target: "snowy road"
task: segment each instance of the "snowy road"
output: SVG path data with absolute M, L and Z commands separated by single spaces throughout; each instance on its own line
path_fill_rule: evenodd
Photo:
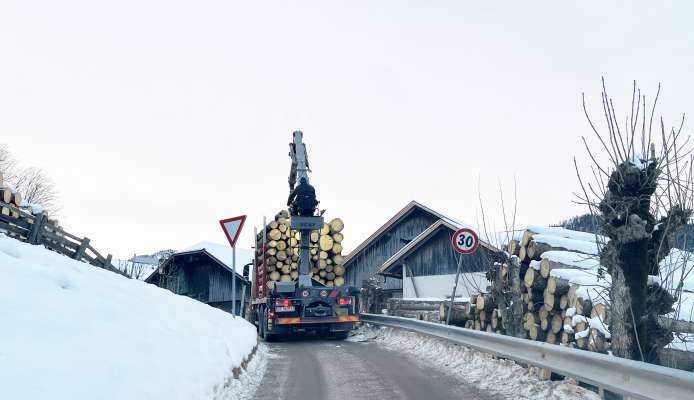
M 476 399 L 482 400 L 496 398 L 453 377 L 425 367 L 409 356 L 393 351 L 387 350 L 375 343 L 358 343 L 346 341 L 324 341 L 308 339 L 296 339 L 292 341 L 268 344 L 271 354 L 266 373 L 254 398 L 260 400 L 349 398 L 354 399 L 409 399 L 413 400 Z

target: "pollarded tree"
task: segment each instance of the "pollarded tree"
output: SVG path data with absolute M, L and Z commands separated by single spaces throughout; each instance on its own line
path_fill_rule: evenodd
M 648 276 L 659 276 L 659 265 L 675 243 L 676 234 L 692 217 L 692 167 L 691 150 L 682 134 L 683 118 L 679 128 L 666 130 L 661 117 L 657 129 L 652 126 L 658 98 L 657 94 L 648 116 L 646 98 L 634 83 L 630 112 L 621 128 L 612 99 L 608 96 L 603 79 L 602 105 L 606 124 L 602 132 L 597 129 L 587 111 L 584 98 L 583 107 L 589 123 L 609 161 L 599 163 L 598 154 L 583 138 L 587 150 L 594 164 L 592 168 L 594 180 L 591 184 L 580 180 L 583 191 L 582 200 L 599 222 L 601 232 L 610 239 L 602 245 L 600 256 L 601 264 L 611 276 L 609 325 L 612 337 L 612 352 L 617 356 L 655 363 L 659 362 L 659 350 L 672 340 L 671 330 L 662 325 L 659 317 L 670 312 L 676 299 L 657 283 L 659 279 Z

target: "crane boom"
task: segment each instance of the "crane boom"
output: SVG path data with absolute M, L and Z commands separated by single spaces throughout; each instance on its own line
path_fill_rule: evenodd
M 288 179 L 290 191 L 294 189 L 296 182 L 301 180 L 302 177 L 306 178 L 307 184 L 309 181 L 308 172 L 311 172 L 309 165 L 307 154 L 306 146 L 303 142 L 303 131 L 293 131 L 293 139 L 292 143 L 289 143 L 290 150 L 289 155 L 292 161 L 290 170 L 289 179 Z

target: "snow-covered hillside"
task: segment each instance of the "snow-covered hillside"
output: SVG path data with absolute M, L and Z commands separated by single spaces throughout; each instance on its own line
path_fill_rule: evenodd
M 193 300 L 136 280 L 132 280 L 51 252 L 40 246 L 32 246 L 0 235 L 0 382 L 0 399 L 115 399 L 182 399 L 189 400 L 235 397 L 223 392 L 225 387 L 233 386 L 232 370 L 239 366 L 257 344 L 255 328 L 244 320 Z

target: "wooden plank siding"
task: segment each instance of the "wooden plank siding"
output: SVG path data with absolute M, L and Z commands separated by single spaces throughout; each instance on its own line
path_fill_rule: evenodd
M 345 276 L 346 285 L 361 287 L 363 282 L 376 274 L 381 265 L 394 254 L 440 218 L 418 207 L 414 207 L 411 211 L 394 223 L 382 234 L 376 238 L 357 254 L 353 255 L 345 264 L 346 269 Z M 402 280 L 386 278 L 384 288 L 391 290 L 402 290 Z
M 453 231 L 442 226 L 423 244 L 414 250 L 404 258 L 404 262 L 411 271 L 414 276 L 423 276 L 436 275 L 455 274 L 457 269 L 458 255 L 452 248 L 451 243 L 451 236 Z M 473 254 L 463 256 L 461 268 L 461 272 L 480 272 L 485 271 L 488 263 L 488 251 L 481 247 Z M 398 263 L 399 268 L 395 268 L 395 271 L 402 271 L 402 263 Z
M 236 279 L 236 293 L 237 313 L 239 312 L 244 286 L 250 286 L 248 282 L 239 275 L 232 273 L 229 266 L 222 265 L 204 250 L 200 250 L 190 253 L 173 255 L 154 273 L 147 278 L 146 282 L 151 283 L 177 294 L 186 296 L 226 311 L 231 312 L 231 305 L 234 299 L 232 295 L 232 279 Z M 247 287 L 245 293 L 245 303 L 250 300 L 250 287 Z

